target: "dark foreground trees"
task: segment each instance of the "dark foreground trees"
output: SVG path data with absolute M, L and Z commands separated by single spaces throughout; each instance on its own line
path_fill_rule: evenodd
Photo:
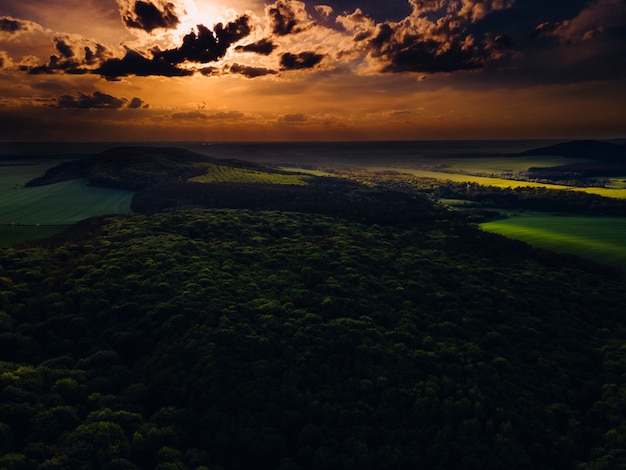
M 336 469 L 423 468 L 619 468 L 625 464 L 624 323 L 625 288 L 622 274 L 541 251 L 426 214 L 410 225 L 361 224 L 333 217 L 297 213 L 232 210 L 193 210 L 95 220 L 53 242 L 0 251 L 0 467 L 33 469 L 310 468 Z

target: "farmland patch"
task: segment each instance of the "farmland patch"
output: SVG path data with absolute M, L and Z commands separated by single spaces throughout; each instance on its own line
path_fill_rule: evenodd
M 479 226 L 484 230 L 524 241 L 534 246 L 554 251 L 574 254 L 603 263 L 619 266 L 626 268 L 626 218 L 621 217 L 561 216 L 551 214 L 523 213 L 514 217 L 484 223 Z

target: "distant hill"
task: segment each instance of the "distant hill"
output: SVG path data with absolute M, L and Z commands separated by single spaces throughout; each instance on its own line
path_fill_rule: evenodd
M 601 161 L 611 161 L 620 160 L 626 158 L 626 146 L 613 143 L 591 140 L 578 140 L 560 143 L 545 147 L 528 150 L 518 154 L 522 156 L 543 155 L 547 155 L 562 156 L 572 158 L 583 158 Z
M 589 178 L 604 178 L 619 177 L 626 174 L 626 146 L 614 143 L 591 140 L 580 140 L 556 144 L 550 146 L 532 149 L 516 155 L 521 156 L 560 156 L 568 158 L 576 158 L 587 160 L 550 167 L 530 167 L 524 176 L 533 179 L 539 179 L 556 183 L 590 181 Z
M 219 180 L 228 180 L 229 176 L 235 179 L 250 178 L 263 179 L 263 175 L 287 175 L 283 171 L 239 160 L 221 160 L 180 148 L 162 147 L 117 147 L 86 158 L 63 163 L 50 169 L 42 176 L 29 181 L 26 186 L 40 186 L 74 179 L 87 178 L 92 185 L 139 190 L 154 184 L 170 181 L 184 181 L 194 178 L 204 178 L 210 181 L 217 177 L 206 178 L 207 173 L 218 173 L 214 170 L 219 168 Z M 268 176 L 264 179 L 277 180 Z
M 40 186 L 72 179 L 87 178 L 92 185 L 136 190 L 131 206 L 132 210 L 141 213 L 151 213 L 171 209 L 192 208 L 225 208 L 291 211 L 335 215 L 370 223 L 395 224 L 410 224 L 425 218 L 432 218 L 433 206 L 426 198 L 394 191 L 365 189 L 362 185 L 341 178 L 321 177 L 286 171 L 241 160 L 219 159 L 177 148 L 143 147 L 119 147 L 86 158 L 61 164 L 47 171 L 45 175 L 29 182 L 27 186 Z

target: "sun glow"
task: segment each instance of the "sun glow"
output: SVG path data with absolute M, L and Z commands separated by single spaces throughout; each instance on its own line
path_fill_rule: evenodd
M 186 0 L 183 4 L 184 11 L 180 12 L 181 22 L 176 31 L 183 35 L 187 34 L 192 30 L 196 29 L 197 25 L 201 24 L 211 29 L 218 23 L 223 23 L 228 21 L 227 12 L 225 8 L 216 5 L 212 2 L 195 2 L 192 0 Z

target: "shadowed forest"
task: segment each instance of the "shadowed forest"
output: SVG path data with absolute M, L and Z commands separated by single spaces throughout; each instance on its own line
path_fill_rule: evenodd
M 36 188 L 76 179 L 133 192 L 130 214 L 91 217 L 50 238 L 0 247 L 0 467 L 10 469 L 405 469 L 618 469 L 626 465 L 625 331 L 626 279 L 623 267 L 541 249 L 478 229 L 477 223 L 501 218 L 510 212 L 529 210 L 575 215 L 624 217 L 626 201 L 582 192 L 530 187 L 510 189 L 417 177 L 406 173 L 343 167 L 296 171 L 239 160 L 217 160 L 175 148 L 116 149 L 56 166 L 27 185 Z

